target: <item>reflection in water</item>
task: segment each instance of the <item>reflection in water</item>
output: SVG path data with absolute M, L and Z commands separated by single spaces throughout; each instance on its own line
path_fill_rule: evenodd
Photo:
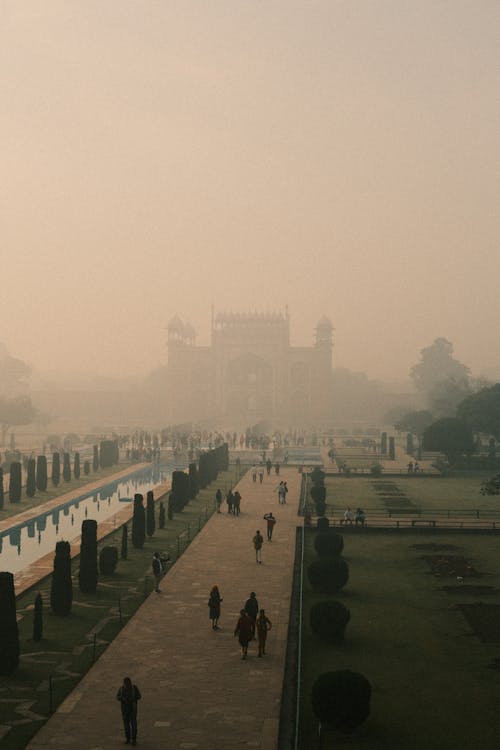
M 86 518 L 93 518 L 100 521 L 113 515 L 123 508 L 125 502 L 131 502 L 134 492 L 146 493 L 156 485 L 169 479 L 174 468 L 184 468 L 170 464 L 144 468 L 120 481 L 111 482 L 104 486 L 50 511 L 44 513 L 0 534 L 0 568 L 15 573 L 45 555 L 54 551 L 55 545 L 58 538 L 70 541 L 80 534 L 81 522 Z M 5 546 L 3 540 L 8 535 L 9 545 Z M 46 524 L 49 517 L 53 523 Z

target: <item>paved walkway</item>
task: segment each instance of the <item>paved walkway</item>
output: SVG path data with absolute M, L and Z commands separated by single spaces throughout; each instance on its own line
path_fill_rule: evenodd
M 249 473 L 237 484 L 242 497 L 242 512 L 239 518 L 223 513 L 214 515 L 162 581 L 162 594 L 152 594 L 95 665 L 30 743 L 29 750 L 39 750 L 58 747 L 73 750 L 108 750 L 123 744 L 120 710 L 115 695 L 124 675 L 130 675 L 140 688 L 138 745 L 144 749 L 187 750 L 234 750 L 241 747 L 275 750 L 277 744 L 281 695 L 284 671 L 300 479 L 298 472 L 290 467 L 282 469 L 280 478 L 286 479 L 289 489 L 287 505 L 279 505 L 274 489 L 278 482 L 274 473 L 262 483 L 253 483 Z M 251 642 L 247 661 L 241 661 L 239 644 L 233 633 L 238 614 L 250 592 L 254 591 L 273 624 L 266 647 L 267 655 L 261 659 L 257 657 L 255 642 Z M 272 542 L 264 542 L 262 566 L 256 564 L 252 541 L 256 529 L 260 529 L 266 540 L 264 513 L 273 510 L 277 521 Z M 223 598 L 219 632 L 211 630 L 207 604 L 210 587 L 216 582 Z

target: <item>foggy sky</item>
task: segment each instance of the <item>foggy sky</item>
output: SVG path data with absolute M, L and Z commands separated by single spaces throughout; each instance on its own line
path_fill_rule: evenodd
M 456 355 L 477 373 L 500 368 L 497 326 L 500 316 L 500 153 L 500 6 L 497 1 L 425 0 L 247 0 L 107 0 L 0 0 L 1 186 L 0 198 L 1 246 L 0 342 L 38 369 L 88 370 L 106 374 L 144 373 L 166 361 L 165 325 L 176 312 L 196 326 L 199 343 L 208 343 L 211 304 L 218 310 L 290 310 L 293 345 L 310 344 L 316 320 L 326 313 L 336 327 L 335 364 L 378 376 L 405 377 L 423 347 L 442 335 L 454 342 Z

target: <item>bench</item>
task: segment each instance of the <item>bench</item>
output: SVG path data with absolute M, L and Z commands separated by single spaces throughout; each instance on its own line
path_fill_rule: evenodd
M 426 524 L 430 526 L 435 527 L 437 522 L 433 519 L 412 519 L 411 524 L 412 528 L 413 527 L 418 524 L 423 523 L 421 524 Z

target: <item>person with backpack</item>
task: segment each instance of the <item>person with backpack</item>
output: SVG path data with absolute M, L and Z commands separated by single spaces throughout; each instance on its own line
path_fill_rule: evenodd
M 137 739 L 137 703 L 141 698 L 141 694 L 137 686 L 131 682 L 130 677 L 125 677 L 122 685 L 119 689 L 116 696 L 121 705 L 122 717 L 125 735 L 125 740 L 126 744 L 130 743 L 135 747 Z
M 253 538 L 253 544 L 255 551 L 256 557 L 256 561 L 258 564 L 262 564 L 261 553 L 262 546 L 263 542 L 263 538 L 259 530 L 257 530 Z

